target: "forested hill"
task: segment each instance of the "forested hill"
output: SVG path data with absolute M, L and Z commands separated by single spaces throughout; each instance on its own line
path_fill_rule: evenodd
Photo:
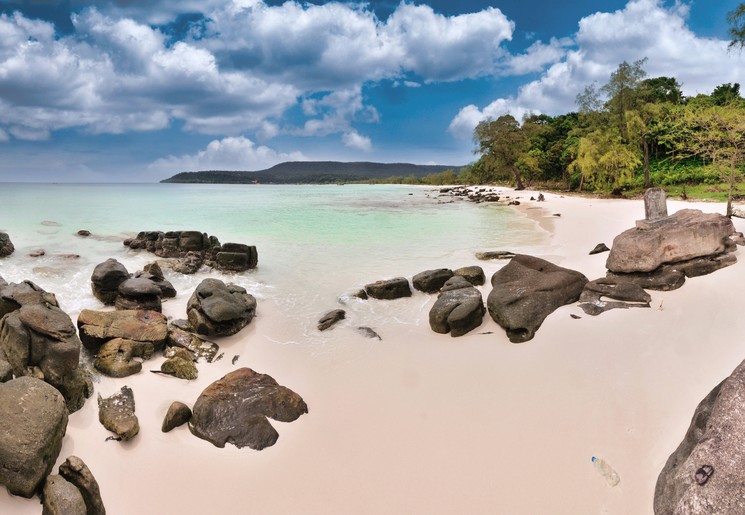
M 182 172 L 160 182 L 165 183 L 206 183 L 239 184 L 262 183 L 268 184 L 319 183 L 331 183 L 413 176 L 418 178 L 450 169 L 458 169 L 458 167 L 439 165 L 419 165 L 404 163 L 344 162 L 322 161 L 298 161 L 278 164 L 268 169 L 257 171 L 212 171 Z

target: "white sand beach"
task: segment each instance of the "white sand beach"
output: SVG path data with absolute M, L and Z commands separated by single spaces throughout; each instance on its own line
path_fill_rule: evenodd
M 650 309 L 613 310 L 596 317 L 585 315 L 576 305 L 564 306 L 548 317 L 532 341 L 514 345 L 487 315 L 482 327 L 458 339 L 431 332 L 426 316 L 436 297 L 419 293 L 396 302 L 402 319 L 417 322 L 378 328 L 382 341 L 362 337 L 347 323 L 312 338 L 310 344 L 296 326 L 284 322 L 274 303 L 259 301 L 258 316 L 246 330 L 219 342 L 226 358 L 215 364 L 200 366 L 200 379 L 189 382 L 146 372 L 159 367 L 162 357 L 147 362 L 141 374 L 120 380 L 103 378 L 95 385 L 98 393 L 108 397 L 126 383 L 134 389 L 141 432 L 131 443 L 104 441 L 109 434 L 98 422 L 95 397 L 71 417 L 59 461 L 72 454 L 82 457 L 97 479 L 109 515 L 157 513 L 366 514 L 651 514 L 654 486 L 661 468 L 682 439 L 698 402 L 745 358 L 745 317 L 741 317 L 737 293 L 745 283 L 745 262 L 741 262 L 707 276 L 691 279 L 678 291 L 652 293 Z M 208 384 L 241 365 L 270 375 L 305 398 L 310 412 L 293 423 L 274 423 L 280 435 L 277 444 L 264 450 L 218 448 L 191 435 L 186 425 L 165 434 L 159 429 L 166 410 L 174 399 L 191 405 Z M 537 192 L 507 192 L 523 202 L 517 209 L 548 234 L 538 256 L 596 279 L 605 275 L 605 254 L 587 255 L 598 242 L 610 246 L 614 237 L 644 216 L 642 200 L 602 200 L 546 194 L 544 203 L 526 201 Z M 39 514 L 39 501 L 14 498 L 1 489 L 0 513 Z M 620 485 L 611 488 L 592 466 L 591 456 L 602 456 L 620 474 Z M 684 207 L 723 213 L 722 204 L 667 201 L 670 214 Z M 182 319 L 185 299 L 164 304 L 164 313 Z M 504 262 L 480 262 L 489 278 Z M 333 304 L 305 307 L 317 317 Z M 354 306 L 356 312 L 375 309 L 375 300 Z M 745 220 L 733 219 L 738 231 L 745 230 Z

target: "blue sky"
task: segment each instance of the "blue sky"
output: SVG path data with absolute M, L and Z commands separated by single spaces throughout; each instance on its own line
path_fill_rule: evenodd
M 259 0 L 0 0 L 0 181 L 103 182 L 154 182 L 182 171 L 206 169 L 258 170 L 286 160 L 328 160 L 466 164 L 474 159 L 471 135 L 477 121 L 509 112 L 519 118 L 530 112 L 554 115 L 574 110 L 574 97 L 591 82 L 603 83 L 620 62 L 646 58 L 648 76 L 676 76 L 686 94 L 708 93 L 722 82 L 745 82 L 745 53 L 728 51 L 726 16 L 741 0 L 618 0 L 557 2 L 553 0 L 314 2 Z

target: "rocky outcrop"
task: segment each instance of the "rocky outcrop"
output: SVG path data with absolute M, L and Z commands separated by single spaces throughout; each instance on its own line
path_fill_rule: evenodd
M 54 294 L 47 292 L 31 281 L 24 281 L 20 283 L 12 283 L 8 284 L 0 280 L 0 319 L 7 314 L 20 309 L 23 305 L 40 304 L 47 304 L 52 306 L 59 307 L 58 303 Z
M 637 227 L 623 232 L 615 238 L 605 267 L 613 273 L 626 273 L 651 272 L 666 264 L 683 262 L 702 257 L 719 255 L 733 250 L 735 245 L 730 237 L 736 232 L 730 218 L 714 213 L 703 213 L 698 210 L 684 209 L 668 217 L 652 221 L 642 220 L 637 222 Z
M 0 385 L 0 465 L 0 484 L 5 485 L 12 494 L 30 498 L 35 494 L 49 474 L 59 454 L 67 425 L 68 413 L 64 398 L 56 389 L 42 381 L 31 377 L 21 377 Z
M 608 272 L 605 276 L 610 280 L 629 282 L 633 283 L 647 290 L 666 291 L 671 291 L 680 288 L 685 282 L 686 277 L 684 273 L 667 267 L 662 267 L 654 272 L 646 273 L 632 273 L 624 274 Z
M 136 238 L 125 240 L 124 245 L 132 249 L 144 249 L 158 256 L 166 258 L 187 258 L 191 252 L 190 262 L 192 266 L 180 268 L 182 270 L 197 270 L 202 263 L 219 270 L 239 272 L 254 268 L 258 265 L 258 256 L 256 247 L 237 243 L 226 243 L 221 245 L 217 238 L 197 231 L 173 231 L 169 232 L 151 231 L 139 232 Z M 194 269 L 193 263 L 199 260 L 199 265 Z
M 155 311 L 130 310 L 107 312 L 88 310 L 82 310 L 78 318 L 77 324 L 83 345 L 90 351 L 95 354 L 104 343 L 117 338 L 152 344 L 154 351 L 163 350 L 168 334 L 168 327 L 166 317 Z
M 485 284 L 486 278 L 482 267 L 478 266 L 467 266 L 454 270 L 454 275 L 463 277 L 470 282 L 473 286 L 480 286 Z
M 188 422 L 192 416 L 192 411 L 186 404 L 176 401 L 170 406 L 164 418 L 162 425 L 162 432 L 167 432 Z
M 92 391 L 92 385 L 87 375 L 79 366 L 81 344 L 70 317 L 57 307 L 46 303 L 24 305 L 0 319 L 0 346 L 16 377 L 31 375 L 44 380 L 61 392 L 71 413 L 80 409 Z
M 452 270 L 444 268 L 439 269 L 428 270 L 415 275 L 412 280 L 412 283 L 415 289 L 427 293 L 437 293 L 449 278 L 450 279 L 454 274 Z
M 461 336 L 480 326 L 483 320 L 485 310 L 481 292 L 477 289 L 464 277 L 454 276 L 444 284 L 437 300 L 432 307 L 429 314 L 430 327 L 437 333 L 445 334 L 449 333 L 454 337 Z
M 82 495 L 87 509 L 87 515 L 105 515 L 106 512 L 97 481 L 88 467 L 81 459 L 75 456 L 70 456 L 66 460 L 59 468 L 59 474 L 69 482 L 78 488 Z
M 588 279 L 579 272 L 560 267 L 542 259 L 525 255 L 516 255 L 509 263 L 493 275 L 491 281 L 493 288 L 487 299 L 487 307 L 492 318 L 505 329 L 511 342 L 520 343 L 532 339 L 546 317 L 560 306 L 577 301 Z
M 669 458 L 658 478 L 654 498 L 654 511 L 656 515 L 710 514 L 733 515 L 745 513 L 745 421 L 745 361 L 734 370 L 731 375 L 711 391 L 697 407 L 689 428 L 682 442 Z
M 343 309 L 336 309 L 328 312 L 321 317 L 318 322 L 317 327 L 319 331 L 324 331 L 330 328 L 341 320 L 345 319 L 346 313 Z
M 16 250 L 8 234 L 4 232 L 0 232 L 0 258 L 9 256 Z
M 242 287 L 232 284 L 226 284 L 217 279 L 208 278 L 202 281 L 195 290 L 187 304 L 187 315 L 192 328 L 199 334 L 210 336 L 227 336 L 235 334 L 251 322 L 256 312 L 256 299 Z
M 369 297 L 382 300 L 391 300 L 406 297 L 410 297 L 412 294 L 408 279 L 404 277 L 400 277 L 391 279 L 376 281 L 365 286 L 365 291 Z
M 142 277 L 136 278 L 128 278 L 119 285 L 118 290 L 118 294 L 115 301 L 115 307 L 119 310 L 151 310 L 160 312 L 162 309 L 162 305 L 161 301 L 162 291 L 152 280 Z
M 50 475 L 47 478 L 42 491 L 43 507 L 42 515 L 87 515 L 87 509 L 81 493 L 77 488 L 62 477 L 58 475 Z
M 242 368 L 228 374 L 205 389 L 194 404 L 192 417 L 189 423 L 189 428 L 194 435 L 210 442 L 217 447 L 224 447 L 226 443 L 231 443 L 239 448 L 247 446 L 253 449 L 260 450 L 275 443 L 279 435 L 267 419 L 267 417 L 283 422 L 292 422 L 308 411 L 307 405 L 299 395 L 286 387 L 280 385 L 270 376 L 258 373 L 248 368 Z
M 120 284 L 129 278 L 129 273 L 124 265 L 111 257 L 104 262 L 99 264 L 95 267 L 91 277 L 91 286 L 94 296 L 106 305 L 114 305 L 118 293 L 118 288 Z
M 140 428 L 138 419 L 135 413 L 135 402 L 133 392 L 129 387 L 123 386 L 119 393 L 113 395 L 107 398 L 98 397 L 99 415 L 99 421 L 106 429 L 116 434 L 123 442 L 131 439 L 138 434 Z
M 579 299 L 579 306 L 586 314 L 595 316 L 611 309 L 627 309 L 633 307 L 650 307 L 651 296 L 640 286 L 631 282 L 602 278 L 587 283 L 582 292 Z M 603 300 L 607 298 L 612 300 Z
M 171 298 L 176 296 L 177 292 L 171 283 L 165 280 L 162 272 L 159 266 L 148 265 L 148 269 L 152 270 L 156 273 L 141 271 L 130 274 L 124 265 L 111 258 L 96 266 L 91 277 L 91 285 L 94 295 L 106 305 L 113 305 L 119 310 L 148 310 L 161 311 L 161 298 Z

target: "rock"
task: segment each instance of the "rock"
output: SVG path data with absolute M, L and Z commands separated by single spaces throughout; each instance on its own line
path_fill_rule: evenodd
M 197 361 L 203 357 L 209 364 L 213 361 L 219 350 L 219 346 L 215 343 L 205 341 L 195 334 L 180 328 L 174 324 L 169 328 L 168 337 L 168 345 L 174 347 L 185 349 L 192 353 Z
M 722 254 L 731 248 L 730 236 L 735 232 L 731 220 L 722 215 L 711 213 L 705 214 L 698 210 L 684 209 L 668 217 L 641 227 L 627 230 L 616 237 L 606 263 L 606 267 L 609 271 L 619 273 L 652 272 L 664 264 L 685 261 L 700 257 Z
M 723 254 L 716 256 L 710 256 L 698 258 L 683 262 L 676 263 L 672 265 L 666 265 L 675 270 L 681 272 L 688 278 L 696 277 L 708 274 L 725 267 L 735 264 L 738 260 L 734 254 Z
M 381 337 L 376 331 L 369 327 L 361 326 L 354 329 L 359 333 L 364 336 L 371 339 L 377 339 L 382 341 Z
M 162 432 L 168 432 L 175 428 L 188 422 L 192 416 L 192 411 L 186 404 L 176 401 L 170 406 L 164 418 L 162 426 Z
M 4 359 L 0 358 L 0 383 L 9 382 L 13 377 L 13 371 L 12 367 L 9 362 Z
M 162 308 L 161 300 L 162 290 L 155 282 L 145 277 L 133 277 L 127 279 L 121 283 L 118 288 L 118 294 L 115 300 L 115 306 L 117 310 L 151 310 L 160 312 Z
M 158 351 L 163 349 L 168 333 L 167 321 L 165 316 L 155 311 L 130 310 L 107 312 L 88 310 L 82 310 L 78 318 L 77 324 L 80 334 L 81 341 L 86 348 L 96 354 L 101 345 L 115 338 L 121 338 L 138 342 L 148 342 L 152 343 L 154 350 Z
M 120 284 L 129 278 L 129 273 L 123 265 L 113 258 L 110 258 L 95 267 L 91 278 L 92 286 L 91 284 L 93 295 L 106 305 L 113 305 L 119 292 L 118 289 Z
M 745 513 L 745 423 L 745 404 L 741 401 L 745 396 L 745 361 L 734 370 L 730 376 L 712 390 L 696 408 L 689 428 L 682 442 L 669 458 L 658 478 L 654 498 L 654 511 L 655 515 L 704 513 L 711 514 L 732 515 Z M 705 466 L 713 470 L 702 486 L 699 482 L 704 479 L 700 474 Z
M 59 468 L 59 474 L 69 482 L 76 486 L 82 495 L 87 509 L 87 515 L 105 515 L 106 511 L 102 500 L 98 483 L 88 467 L 81 459 L 75 456 L 70 456 Z
M 364 289 L 362 289 L 350 295 L 353 297 L 358 298 L 362 300 L 367 300 L 369 297 L 367 293 Z
M 222 245 L 221 251 L 215 254 L 215 268 L 226 271 L 234 271 L 239 272 L 248 270 L 256 267 L 258 263 L 258 257 L 256 247 L 252 246 L 235 243 L 226 243 Z
M 44 485 L 42 494 L 43 504 L 43 508 L 42 515 L 87 515 L 87 509 L 81 493 L 78 488 L 57 474 L 48 476 Z
M 161 366 L 160 370 L 165 373 L 181 379 L 194 380 L 198 378 L 198 371 L 191 357 L 186 357 L 182 355 L 178 355 L 164 361 Z M 182 351 L 188 354 L 188 351 L 182 349 Z
M 45 256 L 46 252 L 44 249 L 35 249 L 28 254 L 28 257 L 33 257 L 33 258 Z
M 165 279 L 165 277 L 161 267 L 157 261 L 144 265 L 143 271 L 158 279 L 163 280 Z
M 16 377 L 29 375 L 30 371 L 57 389 L 64 396 L 70 413 L 80 409 L 93 388 L 87 375 L 79 366 L 81 344 L 69 316 L 57 307 L 44 303 L 23 305 L 19 310 L 10 313 L 0 320 L 0 346 Z
M 227 285 L 220 280 L 208 278 L 202 281 L 195 290 L 187 304 L 187 315 L 191 325 L 197 333 L 209 336 L 227 336 L 235 334 L 251 322 L 256 312 L 256 300 L 241 287 L 231 284 Z
M 46 304 L 58 307 L 58 303 L 54 294 L 47 292 L 31 281 L 22 281 L 24 282 L 0 285 L 0 318 L 7 314 L 20 309 L 22 305 L 37 304 Z
M 152 268 L 159 274 L 154 274 L 143 271 L 135 272 L 132 277 L 134 279 L 144 279 L 150 281 L 158 287 L 160 291 L 159 296 L 163 298 L 171 298 L 176 297 L 177 293 L 171 282 L 164 279 L 162 271 L 157 263 L 153 263 L 158 268 Z
M 115 338 L 103 344 L 99 349 L 94 360 L 94 367 L 107 376 L 119 378 L 135 374 L 140 372 L 142 368 L 142 362 L 134 358 L 149 359 L 152 355 L 154 351 L 154 345 L 150 342 L 141 342 L 119 338 Z
M 477 259 L 481 260 L 510 259 L 514 258 L 516 254 L 512 252 L 508 251 L 488 251 L 484 252 L 477 252 L 475 255 Z
M 6 257 L 12 254 L 16 250 L 8 234 L 4 232 L 0 232 L 0 257 Z
M 292 422 L 308 411 L 307 405 L 298 394 L 279 384 L 270 376 L 258 373 L 248 368 L 241 368 L 230 373 L 207 387 L 194 404 L 192 417 L 189 423 L 189 428 L 194 435 L 210 442 L 217 447 L 224 447 L 226 443 L 231 443 L 239 448 L 247 446 L 253 449 L 260 450 L 274 444 L 279 435 L 269 422 L 267 417 L 283 422 Z
M 745 237 L 742 232 L 735 232 L 730 238 L 736 245 L 741 246 L 745 246 Z
M 412 293 L 408 280 L 403 277 L 377 281 L 366 285 L 365 290 L 368 295 L 373 298 L 383 300 L 391 300 L 406 297 L 410 297 Z
M 12 494 L 29 498 L 35 494 L 51 471 L 60 451 L 68 420 L 68 413 L 64 398 L 56 389 L 42 381 L 31 377 L 21 377 L 0 385 L 0 475 L 0 484 L 5 485 Z
M 525 255 L 516 255 L 509 263 L 493 275 L 491 281 L 493 288 L 487 299 L 488 310 L 492 318 L 505 329 L 511 342 L 519 343 L 531 340 L 546 317 L 560 306 L 577 301 L 588 279 L 579 272 L 560 267 L 542 259 Z
M 468 280 L 471 284 L 475 286 L 479 286 L 484 284 L 486 280 L 484 272 L 481 266 L 467 266 L 454 270 L 454 275 L 463 277 Z
M 83 237 L 89 237 L 91 234 L 91 232 L 87 230 L 81 230 L 77 231 L 76 235 Z
M 485 311 L 483 300 L 480 291 L 471 285 L 466 278 L 459 276 L 454 276 L 455 281 L 451 280 L 443 286 L 443 290 L 429 312 L 429 323 L 433 331 L 443 334 L 449 333 L 454 337 L 461 336 L 481 325 Z
M 203 263 L 203 259 L 200 253 L 192 252 L 188 252 L 185 257 L 175 264 L 172 268 L 176 272 L 188 275 L 194 274 L 199 271 Z
M 651 297 L 644 289 L 633 283 L 605 278 L 601 278 L 587 283 L 579 299 L 579 307 L 587 314 L 595 316 L 609 310 L 618 308 L 625 309 L 632 307 L 650 307 Z M 601 300 L 606 297 L 617 302 Z
M 328 312 L 324 315 L 321 318 L 318 322 L 318 327 L 317 325 L 319 331 L 324 331 L 330 328 L 335 324 L 340 321 L 344 319 L 346 315 L 345 311 L 341 309 L 337 309 Z
M 422 272 L 414 276 L 412 282 L 415 289 L 427 293 L 434 293 L 438 292 L 445 282 L 453 276 L 453 270 L 442 268 L 440 269 L 430 270 Z
M 610 249 L 603 243 L 598 243 L 594 248 L 594 249 L 589 252 L 589 255 L 595 255 L 601 253 L 610 251 Z
M 664 189 L 660 188 L 648 188 L 644 194 L 645 216 L 645 220 L 652 222 L 658 220 L 663 219 L 668 217 L 666 202 L 666 195 Z
M 663 267 L 651 273 L 631 273 L 627 274 L 607 272 L 606 276 L 608 279 L 633 283 L 645 289 L 660 291 L 671 291 L 680 288 L 684 283 L 686 278 L 685 273 L 665 267 Z
M 98 397 L 99 415 L 99 421 L 106 429 L 114 433 L 124 441 L 128 441 L 138 434 L 140 428 L 137 416 L 135 414 L 135 402 L 132 390 L 127 386 L 123 386 L 118 394 L 115 394 L 107 398 Z

